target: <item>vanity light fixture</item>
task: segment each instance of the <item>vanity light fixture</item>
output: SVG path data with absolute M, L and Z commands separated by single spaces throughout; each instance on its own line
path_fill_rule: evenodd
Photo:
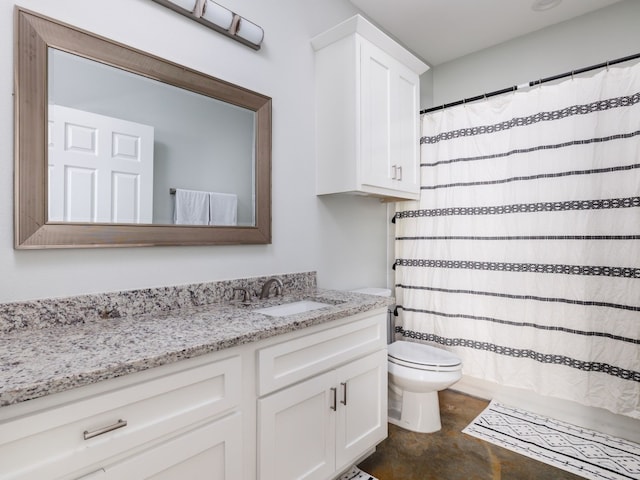
M 233 39 L 256 50 L 260 50 L 264 35 L 264 30 L 256 24 L 235 13 L 223 6 L 211 0 L 154 0 L 154 1 Z

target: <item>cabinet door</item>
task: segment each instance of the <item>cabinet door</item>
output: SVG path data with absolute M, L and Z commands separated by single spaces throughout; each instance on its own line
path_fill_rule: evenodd
M 362 41 L 360 49 L 360 66 L 361 70 L 360 89 L 361 161 L 361 183 L 366 186 L 413 194 L 417 197 L 419 190 L 419 76 L 386 53 L 368 42 Z M 377 192 L 373 193 L 385 193 L 393 195 L 393 192 Z
M 391 166 L 393 183 L 392 188 L 419 195 L 420 187 L 420 142 L 419 85 L 419 76 L 401 64 L 397 64 L 392 79 L 392 90 L 394 97 L 391 103 L 391 118 L 393 145 Z
M 357 360 L 340 368 L 336 372 L 339 386 L 338 393 L 338 404 L 336 424 L 336 468 L 339 470 L 355 461 L 358 457 L 384 439 L 387 435 L 387 353 L 384 349 Z
M 335 411 L 334 394 L 335 380 L 334 371 L 318 376 L 258 400 L 258 480 L 313 480 L 330 478 L 335 466 Z
M 392 186 L 391 158 L 392 146 L 391 104 L 392 98 L 392 58 L 381 50 L 367 42 L 363 41 L 360 44 L 360 92 L 361 164 L 361 183 L 375 187 L 388 188 Z
M 105 480 L 173 480 L 178 479 L 201 480 L 237 480 L 242 478 L 242 418 L 240 413 L 235 413 L 227 417 L 207 424 L 151 448 L 125 460 L 105 468 Z

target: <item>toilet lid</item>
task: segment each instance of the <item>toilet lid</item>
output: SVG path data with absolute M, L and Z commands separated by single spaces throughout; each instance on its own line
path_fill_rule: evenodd
M 415 368 L 428 369 L 434 368 L 441 369 L 455 369 L 461 365 L 461 360 L 454 354 L 448 351 L 428 345 L 418 343 L 403 341 L 397 341 L 388 345 L 388 353 L 389 359 L 393 362 Z

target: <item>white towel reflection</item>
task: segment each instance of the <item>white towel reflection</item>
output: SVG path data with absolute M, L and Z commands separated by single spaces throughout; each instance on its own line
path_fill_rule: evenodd
M 174 220 L 175 224 L 202 225 L 209 225 L 210 213 L 209 193 L 207 192 L 179 189 L 176 189 L 175 197 Z
M 175 189 L 174 224 L 195 225 L 233 226 L 237 225 L 237 210 L 238 198 L 236 194 L 232 194 L 181 189 Z
M 237 225 L 237 195 L 233 194 L 217 193 L 209 193 L 210 209 L 210 218 L 209 225 Z

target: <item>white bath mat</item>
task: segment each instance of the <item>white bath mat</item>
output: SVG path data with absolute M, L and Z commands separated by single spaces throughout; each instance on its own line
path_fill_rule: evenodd
M 379 480 L 376 478 L 369 474 L 364 472 L 357 468 L 358 467 L 353 466 L 353 467 L 342 475 L 336 480 Z
M 534 414 L 523 410 L 492 402 L 463 432 L 588 479 L 601 480 L 640 479 L 640 445 L 621 439 Z

